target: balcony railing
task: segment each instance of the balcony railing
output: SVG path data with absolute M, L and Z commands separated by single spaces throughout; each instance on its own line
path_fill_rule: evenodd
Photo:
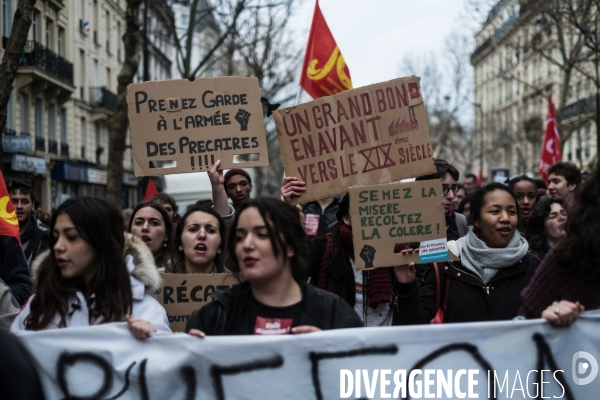
M 31 66 L 39 68 L 59 79 L 73 85 L 73 64 L 57 54 L 38 43 L 34 41 L 27 41 L 19 63 L 20 66 Z
M 90 87 L 90 104 L 94 107 L 99 107 L 104 108 L 113 112 L 116 105 L 117 95 L 104 87 Z
M 593 96 L 587 97 L 589 98 L 579 100 L 566 106 L 563 115 L 563 119 L 569 119 L 576 116 L 587 113 L 595 112 L 595 99 Z
M 60 155 L 64 157 L 69 157 L 69 145 L 66 143 L 61 143 L 60 148 Z
M 4 135 L 11 136 L 16 136 L 17 134 L 16 130 L 6 127 L 5 126 Z
M 36 137 L 35 140 L 35 150 L 44 152 L 45 150 L 45 139 L 42 137 Z
M 51 154 L 58 154 L 58 145 L 57 141 L 48 139 L 48 153 Z

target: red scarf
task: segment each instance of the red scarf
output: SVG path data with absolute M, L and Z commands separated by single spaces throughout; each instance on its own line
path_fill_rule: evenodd
M 363 272 L 367 274 L 367 290 L 369 307 L 376 307 L 379 302 L 391 303 L 392 284 L 393 286 L 391 271 L 387 268 L 377 268 L 372 270 Z M 340 249 L 332 233 L 328 232 L 325 236 L 327 241 L 325 248 L 317 283 L 317 287 L 337 294 L 336 285 L 336 281 L 330 277 L 327 271 L 327 267 L 333 257 Z M 354 259 L 354 251 L 351 228 L 345 224 L 341 224 L 337 234 L 344 249 L 349 256 Z

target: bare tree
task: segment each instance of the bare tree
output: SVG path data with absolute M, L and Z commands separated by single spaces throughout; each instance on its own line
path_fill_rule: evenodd
M 281 2 L 279 7 L 259 8 L 253 10 L 252 23 L 243 27 L 237 35 L 237 44 L 233 43 L 236 37 L 232 36 L 227 48 L 237 48 L 233 58 L 239 57 L 241 61 L 237 72 L 241 75 L 257 77 L 264 96 L 272 103 L 286 103 L 294 98 L 294 92 L 288 89 L 297 78 L 297 70 L 300 63 L 301 53 L 297 48 L 293 39 L 293 32 L 289 29 L 288 24 L 293 8 L 294 0 L 286 0 Z M 279 195 L 279 189 L 283 176 L 283 167 L 274 123 L 270 119 L 266 119 L 267 142 L 270 166 L 255 169 L 256 194 L 261 195 Z
M 14 17 L 10 36 L 7 43 L 0 67 L 0 158 L 3 152 L 2 145 L 2 138 L 4 134 L 7 118 L 7 107 L 13 87 L 14 80 L 16 76 L 22 51 L 26 43 L 28 34 L 32 21 L 32 14 L 36 0 L 18 0 L 17 7 Z
M 128 109 L 126 99 L 128 85 L 132 83 L 140 62 L 140 27 L 139 16 L 140 6 L 143 0 L 126 0 L 126 29 L 122 39 L 124 43 L 125 57 L 118 79 L 117 99 L 114 113 L 110 123 L 109 138 L 109 156 L 107 176 L 107 188 L 106 193 L 108 200 L 120 207 L 121 199 L 123 168 L 123 156 L 125 148 L 128 125 Z
M 455 31 L 447 39 L 444 53 L 441 59 L 432 54 L 419 61 L 410 56 L 405 58 L 401 70 L 402 75 L 414 74 L 421 77 L 421 89 L 429 119 L 430 135 L 435 156 L 446 159 L 455 164 L 464 171 L 471 170 L 472 166 L 472 155 L 469 149 L 470 128 L 468 115 L 471 111 L 471 89 L 472 91 L 469 57 L 471 49 L 471 43 L 468 36 Z

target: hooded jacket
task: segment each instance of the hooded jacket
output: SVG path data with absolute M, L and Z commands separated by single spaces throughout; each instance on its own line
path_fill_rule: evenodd
M 124 254 L 127 267 L 129 271 L 133 302 L 131 316 L 135 319 L 143 319 L 149 321 L 158 332 L 171 332 L 165 309 L 151 296 L 161 288 L 161 279 L 156 267 L 152 253 L 144 242 L 139 238 L 127 233 Z M 65 319 L 66 327 L 82 327 L 89 326 L 89 309 L 84 294 L 78 291 L 71 295 L 68 301 L 69 310 Z M 29 316 L 32 296 L 11 326 L 11 331 L 25 330 L 24 320 Z M 37 279 L 37 271 L 42 262 L 49 256 L 51 252 L 47 251 L 36 258 L 32 266 L 32 273 Z M 60 322 L 60 315 L 55 315 L 54 320 L 44 329 L 57 329 Z M 94 320 L 91 325 L 101 324 L 102 320 Z

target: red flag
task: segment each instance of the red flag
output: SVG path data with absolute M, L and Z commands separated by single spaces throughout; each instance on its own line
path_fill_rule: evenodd
M 551 97 L 549 94 L 548 103 L 548 112 L 546 129 L 544 139 L 542 146 L 542 150 L 540 162 L 538 170 L 544 181 L 547 181 L 548 177 L 547 171 L 550 166 L 555 163 L 562 160 L 561 147 L 560 138 L 556 121 L 554 109 Z
M 150 201 L 155 195 L 159 193 L 154 184 L 152 178 L 149 178 L 148 181 L 143 201 Z
M 11 200 L 1 171 L 0 172 L 0 236 L 7 236 L 14 237 L 21 243 L 19 231 L 19 225 L 13 204 Z
M 480 187 L 483 185 L 482 169 L 480 167 L 479 170 L 477 180 L 477 186 Z
M 322 14 L 317 0 L 303 64 L 301 72 L 300 85 L 306 92 L 314 98 L 318 98 L 335 94 L 348 89 L 352 89 L 352 85 L 349 70 L 335 40 L 332 35 Z

